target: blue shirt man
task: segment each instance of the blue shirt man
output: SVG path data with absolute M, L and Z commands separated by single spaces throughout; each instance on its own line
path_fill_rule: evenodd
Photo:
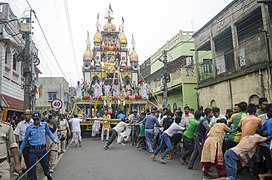
M 145 124 L 145 129 L 154 129 L 154 124 L 158 125 L 156 126 L 160 126 L 160 125 L 157 118 L 155 116 L 151 115 L 147 115 L 144 119 L 142 123 Z
M 117 116 L 118 119 L 122 119 L 127 117 L 125 116 L 127 115 L 123 114 L 123 111 L 119 111 L 119 114 Z
M 153 153 L 154 152 L 153 147 L 154 140 L 153 142 L 154 136 L 154 124 L 158 125 L 156 126 L 160 126 L 160 125 L 157 119 L 154 115 L 155 112 L 152 112 L 152 115 L 148 115 L 143 119 L 142 123 L 145 124 L 145 131 L 146 139 L 148 147 L 150 153 Z
M 52 141 L 56 143 L 57 141 L 54 137 L 49 128 L 46 122 L 41 122 L 40 121 L 39 126 L 32 124 L 26 129 L 26 134 L 21 146 L 19 150 L 19 151 L 21 154 L 26 145 L 29 139 L 29 144 L 32 146 L 41 146 L 46 145 L 46 134 L 49 136 Z
M 272 118 L 269 119 L 265 122 L 261 128 L 262 132 L 263 131 L 267 130 L 268 136 L 271 140 L 272 136 Z
M 52 180 L 52 178 L 49 171 L 49 167 L 48 156 L 45 154 L 47 153 L 46 148 L 46 134 L 48 135 L 53 142 L 57 143 L 57 141 L 52 134 L 46 122 L 41 122 L 41 114 L 37 112 L 34 112 L 32 116 L 34 123 L 27 127 L 25 137 L 19 150 L 20 153 L 22 153 L 28 141 L 29 141 L 30 146 L 29 153 L 29 165 L 30 167 L 34 165 L 36 163 L 37 159 L 41 159 L 40 162 L 41 166 L 43 167 L 44 173 L 48 180 Z M 37 180 L 36 170 L 36 166 L 34 166 L 29 172 L 29 178 L 32 180 Z

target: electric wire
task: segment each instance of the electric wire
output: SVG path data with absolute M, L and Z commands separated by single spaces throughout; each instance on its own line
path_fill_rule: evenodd
M 33 38 L 34 39 L 36 44 L 40 51 L 40 54 L 44 60 L 45 61 L 41 61 L 44 62 L 45 67 L 48 69 L 50 75 L 53 76 L 52 72 L 47 63 L 47 60 L 51 60 L 50 59 L 47 54 L 46 54 L 44 50 L 38 41 L 35 37 L 34 35 Z M 55 66 L 50 66 L 53 67 Z
M 216 22 L 212 22 L 215 24 L 212 26 L 215 26 L 220 23 L 224 20 L 228 18 L 238 12 L 242 10 L 238 8 L 236 11 L 232 12 L 227 16 L 223 17 L 225 18 L 220 19 L 220 21 Z M 193 41 L 194 38 L 192 37 L 190 38 L 186 41 L 182 42 L 181 44 L 177 44 L 172 47 L 169 49 L 166 50 L 169 51 L 173 49 L 174 48 L 176 48 L 176 46 L 180 46 L 191 41 Z M 150 63 L 152 64 L 163 56 L 162 54 L 161 56 L 160 56 L 155 60 L 152 62 Z M 245 5 L 245 7 L 247 7 L 255 1 L 251 1 L 251 2 Z M 238 2 L 236 5 L 231 8 L 234 8 L 240 5 Z M 207 27 L 207 29 L 211 29 L 213 27 Z M 157 51 L 155 54 L 151 55 L 151 57 L 156 55 Z M 238 17 L 232 20 L 234 22 Z M 164 46 L 159 49 L 161 50 Z M 205 23 L 204 27 L 206 25 Z
M 72 31 L 70 18 L 68 4 L 67 5 L 67 0 L 63 0 L 64 4 L 66 17 L 68 28 L 68 30 L 70 38 L 72 48 L 72 52 L 74 60 L 76 72 L 77 74 L 77 75 L 78 80 L 80 76 L 79 74 L 77 61 L 75 49 L 74 44 L 73 36 Z
M 47 45 L 51 53 L 52 54 L 55 61 L 58 66 L 58 67 L 60 70 L 65 79 L 67 80 L 67 78 L 62 69 L 53 51 L 46 36 L 44 31 L 37 16 L 36 17 L 36 13 L 34 13 L 34 17 L 35 17 L 37 21 L 43 35 Z
M 260 20 L 259 20 L 253 24 L 251 24 L 240 29 L 238 30 L 241 31 L 245 30 L 247 29 L 263 21 L 262 20 L 261 18 Z M 219 39 L 221 40 L 219 41 L 223 41 L 228 39 L 231 38 L 233 39 L 232 40 L 232 41 L 237 40 L 239 40 L 239 36 L 237 36 L 237 38 L 232 38 L 232 37 L 232 35 Z M 189 42 L 188 40 L 186 41 L 181 41 L 181 43 L 176 45 L 175 47 L 179 47 L 183 45 L 187 42 Z M 233 50 L 237 49 L 243 45 L 244 44 L 240 44 L 235 48 Z M 256 17 L 260 15 L 261 14 L 256 14 L 253 16 L 251 17 Z M 152 62 L 151 61 L 150 66 L 154 64 L 156 60 Z M 263 26 L 271 24 L 269 22 L 268 23 L 263 25 Z M 216 59 L 214 58 L 219 57 L 222 55 L 219 55 L 212 59 Z M 170 54 L 171 57 L 171 52 L 167 53 Z M 212 52 L 209 52 L 209 54 L 212 54 Z M 205 54 L 205 56 L 208 56 L 208 54 Z M 198 59 L 201 59 L 201 57 L 198 57 Z M 180 62 L 180 64 L 182 63 L 184 62 Z M 197 64 L 193 64 L 191 65 L 195 65 Z M 266 18 L 265 16 L 264 18 Z M 207 42 L 209 42 L 208 40 Z M 178 63 L 177 61 L 176 63 Z
M 26 0 L 27 3 L 32 10 L 33 13 L 35 18 L 37 21 L 41 31 L 48 47 L 57 65 L 65 79 L 67 80 L 67 78 L 62 69 L 57 59 L 55 53 L 54 55 L 53 49 L 52 49 L 45 33 L 37 16 L 36 13 L 32 8 L 28 0 Z
M 234 51 L 240 49 L 241 47 L 244 48 L 248 46 L 252 46 L 252 44 L 254 44 L 256 42 L 264 40 L 269 37 L 262 38 L 262 39 L 258 37 L 255 35 L 251 36 L 250 38 L 251 39 L 247 38 L 243 44 L 240 44 L 235 48 L 233 48 L 233 45 L 231 50 Z M 240 34 L 243 30 L 244 30 L 250 27 L 253 27 L 257 25 L 257 27 L 261 25 L 264 26 L 266 25 L 264 24 L 259 24 L 260 21 L 261 23 L 263 19 L 262 17 L 259 21 L 249 25 L 248 26 L 241 29 L 239 29 Z M 247 41 L 249 41 L 255 38 L 256 38 L 257 38 L 257 41 L 251 42 L 249 43 L 251 44 L 245 45 L 244 44 L 247 44 Z M 227 37 L 226 37 L 222 40 L 221 38 L 220 41 L 222 41 L 231 37 L 231 36 Z M 208 56 L 208 55 L 212 53 L 212 52 L 205 54 L 203 57 Z M 219 56 L 211 58 L 213 59 L 213 60 L 221 56 Z M 175 45 L 172 49 L 179 45 L 179 43 Z M 260 14 L 260 13 L 256 15 L 255 16 L 261 15 Z M 197 59 L 201 59 L 202 57 L 197 57 L 199 58 Z M 150 68 L 152 64 L 153 63 L 150 63 Z M 239 37 L 236 38 L 239 40 Z M 257 32 L 256 28 L 255 31 Z M 191 40 L 190 38 L 188 41 Z M 183 42 L 181 45 L 184 44 Z M 268 24 L 270 24 L 269 21 Z M 253 18 L 252 16 L 251 18 Z M 266 18 L 265 16 L 264 18 Z

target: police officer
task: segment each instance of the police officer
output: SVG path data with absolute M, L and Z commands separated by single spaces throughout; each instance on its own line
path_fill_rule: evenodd
M 10 178 L 10 168 L 9 164 L 7 160 L 8 154 L 7 155 L 8 147 L 14 159 L 15 166 L 14 167 L 15 171 L 21 173 L 22 169 L 20 164 L 19 157 L 18 147 L 15 141 L 15 138 L 13 133 L 13 129 L 10 124 L 7 123 L 2 121 L 2 115 L 3 109 L 1 105 L 0 106 L 0 179 L 9 180 Z
M 39 112 L 35 112 L 32 116 L 34 123 L 27 127 L 25 137 L 20 147 L 19 152 L 22 153 L 24 149 L 28 142 L 28 140 L 30 145 L 29 154 L 29 165 L 30 167 L 39 159 L 44 155 L 46 154 L 46 134 L 48 135 L 53 142 L 57 143 L 57 141 L 50 131 L 48 126 L 46 122 L 41 122 L 41 115 Z M 42 159 L 41 159 L 40 163 L 44 171 L 44 175 L 50 180 L 52 180 L 52 178 L 49 171 L 49 166 L 48 157 L 47 155 Z M 30 180 L 37 180 L 36 170 L 36 166 L 34 166 L 29 172 L 29 174 Z

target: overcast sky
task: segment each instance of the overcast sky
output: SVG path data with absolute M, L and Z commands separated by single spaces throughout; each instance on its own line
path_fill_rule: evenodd
M 83 54 L 86 48 L 86 41 L 87 31 L 90 31 L 90 39 L 93 43 L 93 37 L 96 31 L 96 25 L 97 14 L 100 13 L 100 23 L 102 27 L 108 21 L 104 18 L 110 2 L 113 10 L 113 16 L 115 19 L 111 21 L 119 28 L 122 16 L 124 17 L 125 27 L 125 33 L 128 39 L 128 46 L 131 47 L 130 41 L 133 32 L 136 44 L 136 50 L 138 54 L 140 63 L 144 62 L 146 59 L 156 52 L 156 50 L 163 46 L 166 41 L 174 36 L 179 30 L 188 31 L 192 30 L 196 31 L 200 28 L 233 0 L 191 0 L 187 1 L 183 0 L 134 0 L 136 1 L 128 0 L 68 0 L 28 0 L 30 4 L 35 11 L 51 47 L 69 83 L 74 86 L 78 80 L 82 79 Z M 33 37 L 37 44 L 40 54 L 41 63 L 39 67 L 43 73 L 42 76 L 54 76 L 56 77 L 63 76 L 54 59 L 47 45 L 36 20 L 34 18 L 33 30 L 34 34 Z M 25 0 L 4 0 L 10 4 L 13 11 L 18 17 L 22 17 L 23 13 L 28 6 Z M 72 37 L 70 35 L 68 25 L 67 16 L 70 18 Z M 69 10 L 68 16 L 65 10 L 65 3 Z

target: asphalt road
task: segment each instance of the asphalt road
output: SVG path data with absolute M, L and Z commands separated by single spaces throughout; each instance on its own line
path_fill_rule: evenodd
M 121 180 L 125 179 L 136 180 L 181 180 L 195 180 L 215 178 L 215 169 L 212 169 L 212 175 L 206 177 L 202 175 L 200 166 L 197 166 L 195 170 L 190 170 L 185 166 L 181 165 L 177 157 L 175 157 L 171 160 L 167 161 L 167 164 L 161 164 L 157 161 L 150 160 L 150 154 L 146 151 L 136 147 L 129 144 L 124 145 L 114 144 L 106 151 L 103 148 L 105 142 L 97 141 L 93 141 L 89 139 L 83 139 L 82 147 L 78 148 L 74 148 L 72 144 L 55 168 L 53 175 L 53 180 L 77 180 Z M 237 177 L 240 179 L 251 180 L 247 173 L 243 173 Z

